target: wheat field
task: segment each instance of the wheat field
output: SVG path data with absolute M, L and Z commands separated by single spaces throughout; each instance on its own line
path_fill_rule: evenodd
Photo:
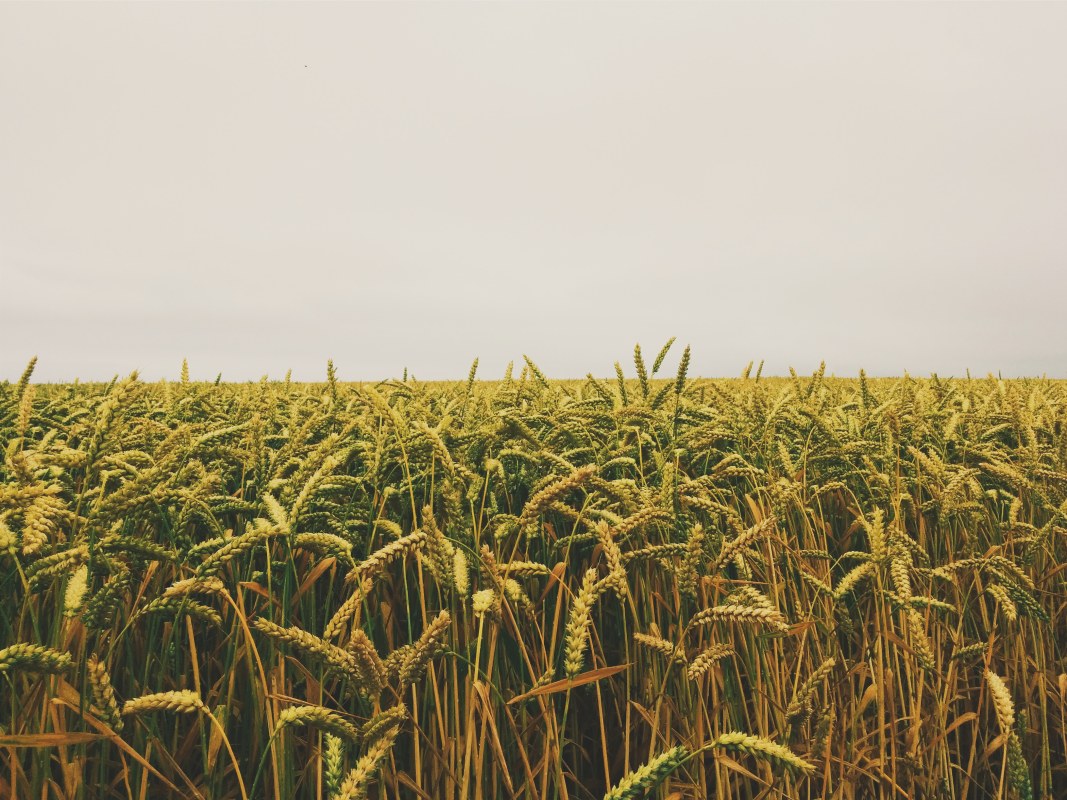
M 189 381 L 142 382 L 136 374 L 107 384 L 34 384 L 32 367 L 0 394 L 0 798 L 571 798 L 1051 798 L 1067 796 L 1067 542 L 1067 383 L 1044 379 L 902 378 L 766 377 L 750 367 L 736 380 L 688 377 L 689 352 L 668 344 L 647 362 L 639 347 L 610 380 L 550 381 L 530 359 L 498 380 L 439 382 L 340 383 L 331 362 L 324 383 Z

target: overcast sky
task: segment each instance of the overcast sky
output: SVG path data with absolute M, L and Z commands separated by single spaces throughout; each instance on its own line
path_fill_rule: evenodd
M 263 374 L 321 380 L 330 357 L 345 380 L 398 376 L 406 365 L 420 379 L 464 377 L 474 356 L 488 378 L 527 353 L 553 378 L 608 373 L 640 341 L 652 355 L 671 334 L 693 347 L 692 373 L 735 376 L 749 360 L 767 359 L 766 372 L 812 371 L 823 358 L 834 373 L 1042 374 L 1067 377 L 1067 3 L 644 3 L 76 4 L 0 3 L 0 378 L 15 378 L 35 353 L 40 380 L 109 378 L 138 367 L 145 378 L 176 377 L 186 356 L 194 378 L 256 379 Z

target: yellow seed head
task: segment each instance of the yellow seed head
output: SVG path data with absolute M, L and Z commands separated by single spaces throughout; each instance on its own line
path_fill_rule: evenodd
M 597 571 L 591 568 L 585 574 L 581 588 L 573 598 L 566 630 L 564 668 L 568 677 L 573 677 L 581 671 L 584 663 L 584 652 L 588 641 L 592 607 L 596 599 Z
M 124 705 L 122 711 L 123 716 L 136 715 L 161 711 L 169 711 L 179 713 L 192 713 L 202 710 L 204 706 L 198 694 L 188 689 L 150 694 L 129 700 Z
M 284 709 L 278 716 L 278 728 L 291 727 L 313 727 L 352 742 L 359 741 L 359 732 L 356 727 L 343 718 L 340 714 L 320 706 L 297 706 Z
M 482 616 L 492 611 L 498 604 L 498 597 L 495 591 L 491 589 L 483 589 L 474 593 L 472 597 L 472 607 L 476 616 Z
M 0 650 L 0 672 L 9 672 L 16 669 L 31 672 L 56 673 L 63 672 L 71 666 L 72 656 L 68 653 L 55 650 L 44 646 L 25 643 L 19 643 Z
M 985 675 L 995 707 L 999 725 L 1003 733 L 1009 733 L 1013 730 L 1015 718 L 1014 704 L 1011 697 L 1011 693 L 1002 679 L 990 670 L 986 670 Z
M 64 613 L 67 617 L 76 615 L 83 605 L 88 585 L 88 565 L 83 564 L 73 573 L 67 585 L 64 602 Z
M 814 771 L 814 766 L 801 758 L 787 748 L 768 739 L 739 732 L 731 732 L 719 736 L 711 745 L 726 749 L 744 752 L 769 761 L 804 772 L 809 773 Z
M 122 730 L 123 722 L 118 707 L 115 695 L 106 666 L 92 654 L 87 663 L 87 671 L 96 708 L 105 721 L 117 732 Z
M 464 551 L 459 548 L 455 548 L 453 556 L 453 569 L 455 585 L 457 593 L 460 597 L 466 597 L 470 591 L 470 580 L 468 559 Z

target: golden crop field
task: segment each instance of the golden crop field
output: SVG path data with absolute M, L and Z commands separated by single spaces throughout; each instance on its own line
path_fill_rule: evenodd
M 439 382 L 339 383 L 331 363 L 325 383 L 243 383 L 141 382 L 136 375 L 107 384 L 34 385 L 32 368 L 0 392 L 0 798 L 571 798 L 1060 798 L 1067 796 L 1067 383 L 1043 379 L 807 377 L 694 379 L 669 343 L 647 364 L 639 349 L 615 380 L 549 381 L 531 361 L 495 381 Z

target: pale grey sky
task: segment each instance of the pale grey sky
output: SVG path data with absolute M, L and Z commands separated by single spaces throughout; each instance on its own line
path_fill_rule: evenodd
M 331 357 L 345 379 L 397 377 L 405 365 L 419 378 L 462 378 L 476 355 L 487 378 L 526 352 L 552 377 L 608 374 L 638 340 L 653 354 L 670 334 L 693 346 L 692 373 L 733 376 L 751 359 L 766 359 L 768 372 L 812 371 L 823 358 L 835 374 L 913 372 L 1067 375 L 1067 3 L 631 3 L 76 4 L 0 3 L 0 377 L 15 378 L 35 352 L 40 380 L 107 378 L 138 367 L 145 378 L 176 377 L 186 355 L 194 378 L 256 379 L 264 373 L 320 380 Z

